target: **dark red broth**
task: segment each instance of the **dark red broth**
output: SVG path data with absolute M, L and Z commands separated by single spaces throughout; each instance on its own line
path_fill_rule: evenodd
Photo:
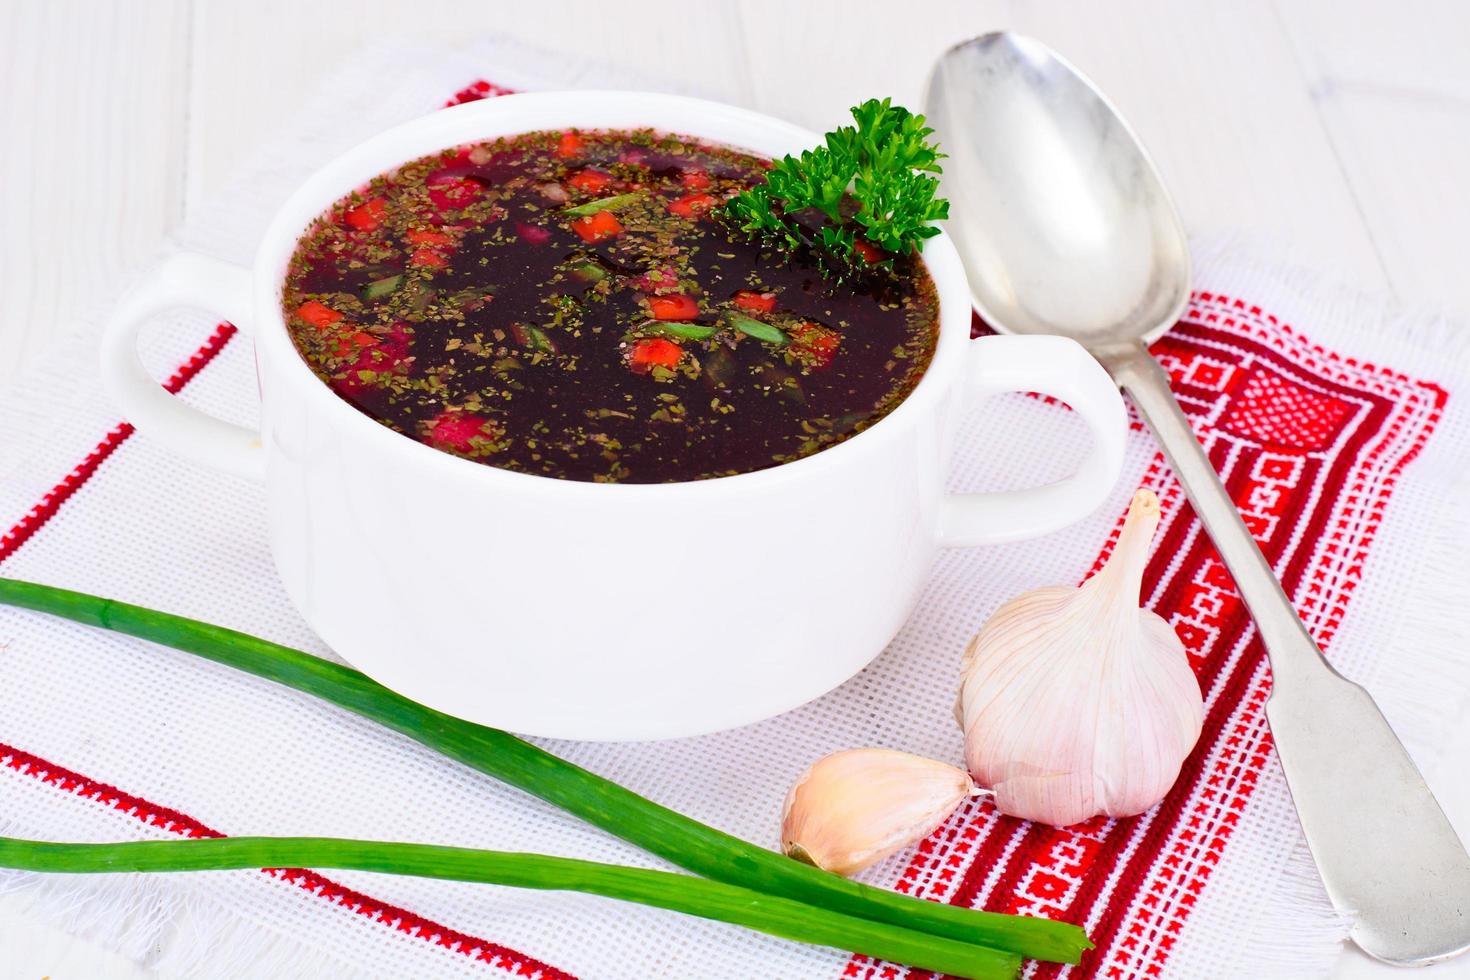
M 438 449 L 509 470 L 575 480 L 651 483 L 700 479 L 758 470 L 818 452 L 881 420 L 912 390 L 932 357 L 938 306 L 932 283 L 918 258 L 899 260 L 895 276 L 839 285 L 807 260 L 769 253 L 706 213 L 761 176 L 764 162 L 746 154 L 647 131 L 535 133 L 455 149 L 408 163 L 339 202 L 303 236 L 290 263 L 283 299 L 290 331 L 307 364 L 342 397 L 379 423 Z

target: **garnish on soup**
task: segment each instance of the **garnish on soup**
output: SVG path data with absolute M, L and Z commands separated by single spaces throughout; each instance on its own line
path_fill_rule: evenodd
M 742 230 L 788 251 L 806 250 L 837 259 L 843 267 L 874 265 L 922 248 L 925 239 L 939 233 L 933 222 L 948 217 L 948 201 L 937 198 L 940 152 L 928 138 L 933 132 L 922 117 L 886 100 L 873 99 L 850 109 L 857 125 L 842 127 L 826 135 L 825 144 L 794 157 L 788 155 L 773 165 L 765 180 L 730 199 L 721 212 Z
M 837 283 L 812 254 L 786 253 L 717 219 L 716 210 L 763 178 L 769 163 L 745 153 L 644 130 L 539 132 L 452 149 L 405 164 L 337 203 L 300 240 L 287 274 L 284 303 L 292 339 L 314 372 L 360 411 L 401 433 L 446 452 L 506 469 L 566 479 L 613 482 L 672 482 L 749 472 L 808 456 L 861 431 L 886 415 L 913 389 L 930 360 L 936 337 L 937 303 L 932 282 L 915 254 L 896 255 L 885 273 Z

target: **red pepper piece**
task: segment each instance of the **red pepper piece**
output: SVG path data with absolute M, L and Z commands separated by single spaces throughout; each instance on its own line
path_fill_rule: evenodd
M 697 192 L 686 195 L 671 202 L 669 206 L 670 211 L 689 220 L 694 220 L 706 213 L 718 203 L 718 199 L 712 195 L 701 192 Z
M 565 158 L 573 158 L 581 155 L 585 146 L 584 142 L 578 133 L 574 131 L 566 131 L 561 135 L 556 152 L 557 156 Z
M 608 211 L 602 211 L 573 221 L 571 227 L 584 241 L 590 244 L 614 237 L 622 233 L 624 229 L 614 214 Z
M 793 351 L 804 361 L 814 368 L 824 368 L 829 366 L 835 355 L 840 342 L 840 336 L 830 328 L 808 321 L 804 321 L 789 329 Z
M 448 264 L 448 259 L 442 255 L 428 248 L 421 248 L 413 252 L 409 261 L 415 266 L 438 269 L 445 268 Z
M 777 301 L 776 294 L 769 292 L 758 292 L 747 290 L 741 290 L 736 293 L 733 298 L 736 305 L 741 308 L 752 312 L 767 313 L 774 311 Z
M 711 182 L 707 173 L 702 170 L 693 169 L 684 171 L 681 175 L 681 182 L 683 186 L 693 190 L 701 190 L 707 188 Z
M 646 297 L 646 303 L 654 319 L 668 321 L 692 321 L 700 312 L 697 302 L 691 297 L 681 294 Z
M 854 248 L 866 263 L 873 264 L 882 261 L 884 257 L 883 250 L 869 241 L 857 238 L 854 242 Z
M 319 330 L 324 330 L 328 327 L 343 319 L 343 314 L 315 300 L 309 300 L 297 308 L 297 315 L 306 322 Z
M 500 438 L 502 433 L 499 425 L 491 419 L 474 413 L 457 410 L 445 410 L 429 424 L 427 436 L 431 445 L 461 453 L 472 453 L 485 448 L 486 444 Z
M 338 338 L 334 354 L 339 358 L 345 358 L 352 355 L 356 351 L 375 346 L 378 339 L 365 331 L 359 331 L 352 334 Z
M 366 231 L 374 230 L 380 226 L 386 209 L 387 203 L 384 198 L 373 198 L 358 206 L 351 208 L 346 212 L 344 217 L 347 224 L 356 229 Z
M 591 168 L 580 171 L 567 179 L 566 183 L 589 195 L 597 195 L 613 181 L 611 175 Z
M 362 378 L 361 372 L 387 373 L 403 375 L 408 373 L 412 339 L 406 323 L 399 321 L 393 324 L 387 337 L 375 339 L 373 346 L 364 346 L 354 362 L 332 383 L 335 390 L 350 395 L 357 395 L 366 391 L 371 385 Z
M 671 369 L 677 367 L 683 356 L 683 349 L 677 344 L 664 338 L 644 338 L 637 341 L 630 350 L 627 361 L 634 372 L 642 374 L 657 366 Z
M 408 231 L 405 236 L 409 243 L 418 246 L 446 245 L 453 243 L 453 237 L 445 232 L 428 229 L 416 228 Z

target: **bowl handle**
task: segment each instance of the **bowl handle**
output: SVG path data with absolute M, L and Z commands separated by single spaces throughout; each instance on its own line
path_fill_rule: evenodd
M 986 493 L 950 494 L 944 498 L 940 524 L 941 544 L 960 547 L 1002 543 L 1039 536 L 1076 522 L 1094 511 L 1111 493 L 1120 472 L 1128 427 L 1126 410 L 1119 391 L 1102 366 L 1077 342 L 1059 336 L 1014 335 L 977 338 L 969 343 L 969 387 L 974 398 L 983 399 L 1005 392 L 1030 391 L 1055 397 L 1070 406 L 1090 428 L 1094 447 L 1074 475 L 1054 483 L 1029 489 Z
M 195 254 L 181 253 L 167 258 L 125 295 L 106 323 L 101 346 L 101 367 L 104 386 L 130 422 L 187 458 L 233 473 L 259 480 L 263 475 L 263 453 L 258 432 L 214 418 L 178 400 L 147 372 L 138 354 L 137 338 L 148 318 L 175 308 L 195 308 L 217 312 L 241 329 L 250 304 L 250 273 L 243 268 Z

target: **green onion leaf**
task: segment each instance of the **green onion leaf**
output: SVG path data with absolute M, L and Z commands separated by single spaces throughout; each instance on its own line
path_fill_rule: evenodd
M 639 325 L 635 330 L 641 334 L 652 334 L 677 339 L 704 340 L 719 332 L 716 326 L 676 321 L 648 321 Z
M 608 272 L 601 264 L 587 259 L 572 266 L 568 271 L 575 277 L 589 283 L 597 283 L 608 276 Z
M 581 217 L 608 210 L 613 210 L 626 205 L 639 198 L 641 194 L 636 192 L 593 200 L 573 207 L 564 209 L 561 213 L 566 216 Z
M 898 926 L 853 917 L 719 882 L 673 873 L 536 854 L 490 851 L 432 845 L 321 838 L 243 837 L 137 841 L 117 843 L 54 843 L 0 837 L 0 866 L 47 873 L 135 873 L 302 867 L 354 870 L 547 890 L 584 892 L 735 924 L 787 939 L 852 951 L 938 973 L 983 980 L 1015 977 L 1021 962 L 1016 954 L 938 938 Z
M 761 341 L 777 344 L 786 344 L 788 340 L 787 335 L 779 328 L 739 313 L 727 312 L 727 316 L 733 327 L 741 333 Z
M 362 291 L 363 298 L 370 301 L 378 299 L 397 290 L 403 280 L 403 274 L 397 274 L 373 281 L 367 284 Z

